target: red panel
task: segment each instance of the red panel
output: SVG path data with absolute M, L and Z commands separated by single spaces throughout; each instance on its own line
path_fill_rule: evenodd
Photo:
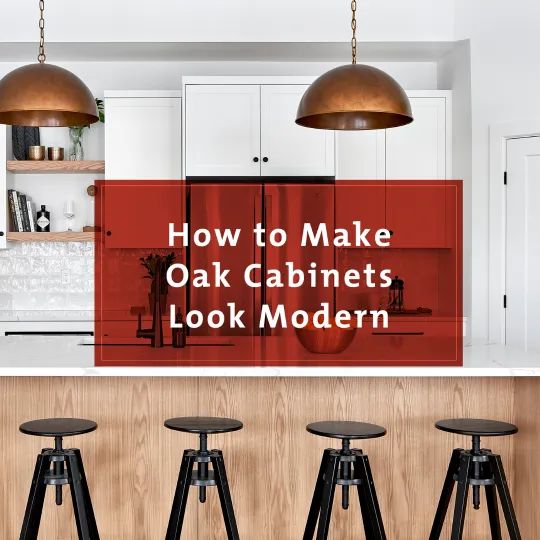
M 406 181 L 393 181 L 387 183 L 386 200 L 386 218 L 387 228 L 393 233 L 391 245 L 395 248 L 401 247 L 414 248 L 429 248 L 446 247 L 446 186 L 444 181 L 420 181 L 416 182 Z
M 462 200 L 461 181 L 398 182 L 336 182 L 336 186 L 305 182 L 296 184 L 226 183 L 191 185 L 188 191 L 181 182 L 99 182 L 95 224 L 102 229 L 96 240 L 96 365 L 245 366 L 357 366 L 462 365 Z M 224 311 L 226 323 L 219 329 L 210 328 L 207 320 L 200 328 L 194 328 L 186 349 L 172 349 L 169 309 L 162 316 L 165 348 L 151 348 L 147 337 L 137 338 L 137 313 L 144 311 L 141 324 L 146 330 L 152 326 L 150 281 L 140 259 L 153 255 L 165 256 L 172 252 L 175 262 L 189 267 L 191 280 L 179 288 L 165 285 L 161 293 L 164 306 L 176 305 L 185 319 L 198 309 L 205 319 L 211 312 Z M 387 309 L 389 292 L 380 274 L 385 270 L 404 281 L 404 313 L 389 313 L 389 327 L 375 327 L 373 313 L 351 318 L 352 326 L 360 326 L 349 333 L 339 331 L 333 318 L 338 310 L 374 311 Z M 373 246 L 376 231 L 388 225 L 396 230 L 389 247 L 334 249 L 334 226 L 349 230 L 351 243 L 356 241 L 353 220 L 372 230 L 366 237 Z M 350 336 L 344 349 L 311 347 L 291 323 L 299 310 L 311 321 L 307 333 L 318 343 L 329 345 Z M 299 246 L 304 226 L 326 225 L 331 246 Z M 283 305 L 287 328 L 278 327 L 263 337 L 260 314 L 265 305 L 272 311 Z M 246 266 L 254 263 L 263 265 L 251 275 L 264 280 L 273 273 L 281 276 L 283 287 L 251 288 L 244 280 Z M 171 221 L 179 231 L 185 221 L 190 224 L 189 248 L 168 246 L 168 232 Z M 217 247 L 215 232 L 227 228 L 240 230 L 238 246 Z M 234 302 L 244 313 L 245 330 L 230 328 L 227 305 Z M 327 306 L 332 329 L 313 329 L 313 313 Z M 228 287 L 216 287 L 213 278 L 213 262 L 228 270 Z M 252 228 L 258 223 L 266 224 L 266 251 L 256 245 Z M 212 239 L 208 246 L 194 246 L 193 235 L 197 229 L 209 229 Z M 282 247 L 269 245 L 270 231 L 281 228 L 289 238 Z M 194 270 L 208 270 L 210 282 L 208 287 L 194 287 Z M 297 287 L 288 283 L 288 268 L 303 272 L 306 281 Z M 322 270 L 339 279 L 338 285 L 324 285 Z M 346 284 L 343 276 L 350 271 L 359 275 L 354 285 Z M 368 266 L 374 274 L 370 285 Z M 311 284 L 310 270 L 317 279 Z

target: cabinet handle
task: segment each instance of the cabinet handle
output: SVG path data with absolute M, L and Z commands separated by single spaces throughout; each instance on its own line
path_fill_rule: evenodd
M 407 332 L 372 332 L 373 337 L 374 336 L 422 336 L 426 334 L 422 331 L 414 332 L 415 331 L 411 331 Z
M 270 160 L 269 159 L 268 157 L 263 157 L 263 160 L 262 161 L 266 163 Z
M 257 163 L 259 162 L 259 158 L 258 157 L 254 157 L 253 160 L 253 162 Z
M 4 236 L 4 232 L 2 231 L 0 231 L 0 237 L 3 237 Z
M 391 238 L 394 234 L 394 231 L 392 230 L 389 231 L 390 236 Z
M 112 234 L 112 233 L 110 230 L 106 232 L 107 237 L 108 236 L 111 236 Z

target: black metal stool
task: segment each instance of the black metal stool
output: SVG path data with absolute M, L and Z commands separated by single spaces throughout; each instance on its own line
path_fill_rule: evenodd
M 56 418 L 30 421 L 22 424 L 19 430 L 25 434 L 43 437 L 53 437 L 55 442 L 54 448 L 45 448 L 38 454 L 35 469 L 20 536 L 20 540 L 37 540 L 47 485 L 55 486 L 56 494 L 56 504 L 61 505 L 63 501 L 62 485 L 70 485 L 77 529 L 79 540 L 99 540 L 99 536 L 81 456 L 79 449 L 64 449 L 62 445 L 63 437 L 85 434 L 97 430 L 97 423 L 88 420 L 69 418 Z
M 311 434 L 343 440 L 341 450 L 328 449 L 324 451 L 304 534 L 303 540 L 312 540 L 318 523 L 316 540 L 324 540 L 328 538 L 330 521 L 335 490 L 336 485 L 342 485 L 342 509 L 349 509 L 349 486 L 357 487 L 366 540 L 385 540 L 386 536 L 368 458 L 360 449 L 350 449 L 350 441 L 356 439 L 369 439 L 381 437 L 386 434 L 385 428 L 376 425 L 358 422 L 338 421 L 328 421 L 309 424 L 306 428 Z
M 185 417 L 166 420 L 164 424 L 168 429 L 198 434 L 200 441 L 199 450 L 188 449 L 184 451 L 170 518 L 166 535 L 166 540 L 176 540 L 180 539 L 190 485 L 198 486 L 199 490 L 199 501 L 202 503 L 206 502 L 206 487 L 217 486 L 226 529 L 228 540 L 239 540 L 239 536 L 228 482 L 223 457 L 221 450 L 208 450 L 207 439 L 209 434 L 227 433 L 242 429 L 243 425 L 240 421 L 227 418 L 199 417 Z M 194 463 L 198 464 L 197 471 L 193 473 Z M 209 470 L 209 464 L 212 465 L 213 470 Z
M 452 419 L 437 422 L 435 426 L 440 430 L 472 437 L 472 450 L 455 449 L 452 454 L 429 540 L 439 540 L 455 484 L 457 482 L 457 490 L 451 537 L 451 540 L 462 540 L 469 486 L 472 486 L 474 510 L 480 509 L 480 490 L 483 485 L 485 492 L 492 540 L 502 540 L 497 497 L 498 493 L 511 540 L 521 540 L 520 533 L 500 455 L 492 454 L 491 450 L 481 448 L 481 436 L 493 437 L 517 434 L 518 428 L 512 424 L 490 420 L 470 419 Z

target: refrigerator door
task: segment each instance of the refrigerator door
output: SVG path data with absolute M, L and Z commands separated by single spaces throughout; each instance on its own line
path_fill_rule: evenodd
M 287 261 L 305 273 L 315 265 L 315 270 L 334 268 L 334 249 L 331 243 L 334 229 L 334 185 L 329 183 L 311 183 L 305 181 L 301 183 L 270 183 L 265 185 L 265 199 L 264 210 L 267 233 L 276 228 L 283 228 L 287 233 L 287 242 L 281 247 L 274 247 L 267 243 L 265 254 L 265 269 L 279 269 L 285 277 L 288 272 Z M 331 287 L 311 287 L 308 282 L 300 287 L 265 288 L 263 302 L 269 305 L 272 312 L 280 304 L 284 304 L 285 312 L 290 316 L 296 309 L 311 312 L 321 308 L 321 303 L 325 302 L 329 303 L 330 313 L 334 313 L 335 290 Z M 327 247 L 301 246 L 302 233 L 305 223 L 310 223 L 315 232 L 320 224 L 326 225 L 331 245 Z M 265 335 L 287 335 L 295 332 L 289 323 L 288 328 L 265 329 Z
M 204 183 L 195 182 L 190 185 L 189 210 L 190 234 L 201 228 L 208 229 L 213 237 L 211 243 L 205 247 L 195 246 L 190 237 L 189 258 L 189 265 L 192 275 L 190 280 L 188 305 L 190 310 L 199 310 L 206 315 L 213 310 L 220 310 L 227 314 L 230 310 L 228 304 L 234 303 L 237 310 L 245 310 L 242 318 L 245 328 L 230 328 L 228 317 L 221 328 L 212 328 L 206 323 L 199 328 L 190 330 L 191 335 L 229 335 L 242 336 L 259 335 L 258 321 L 261 299 L 261 288 L 250 288 L 244 281 L 244 269 L 253 263 L 260 262 L 262 257 L 261 248 L 256 246 L 253 231 L 256 224 L 262 221 L 262 183 L 232 183 L 228 182 Z M 214 263 L 220 263 L 222 270 L 230 270 L 226 278 L 231 287 L 216 287 L 212 280 L 210 287 L 195 287 L 193 283 L 195 269 L 207 271 L 211 280 L 214 275 Z M 236 228 L 240 230 L 237 245 L 220 247 L 215 239 L 215 229 L 222 231 L 229 227 L 234 234 Z

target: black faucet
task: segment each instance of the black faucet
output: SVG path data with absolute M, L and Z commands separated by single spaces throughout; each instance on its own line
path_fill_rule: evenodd
M 163 337 L 162 311 L 161 300 L 161 288 L 163 272 L 163 261 L 158 261 L 156 265 L 156 269 L 152 284 L 153 296 L 153 302 L 151 307 L 152 311 L 152 327 L 149 329 L 142 329 L 142 313 L 138 311 L 138 328 L 136 334 L 137 338 L 151 339 L 150 345 L 154 348 L 161 348 L 164 346 Z

